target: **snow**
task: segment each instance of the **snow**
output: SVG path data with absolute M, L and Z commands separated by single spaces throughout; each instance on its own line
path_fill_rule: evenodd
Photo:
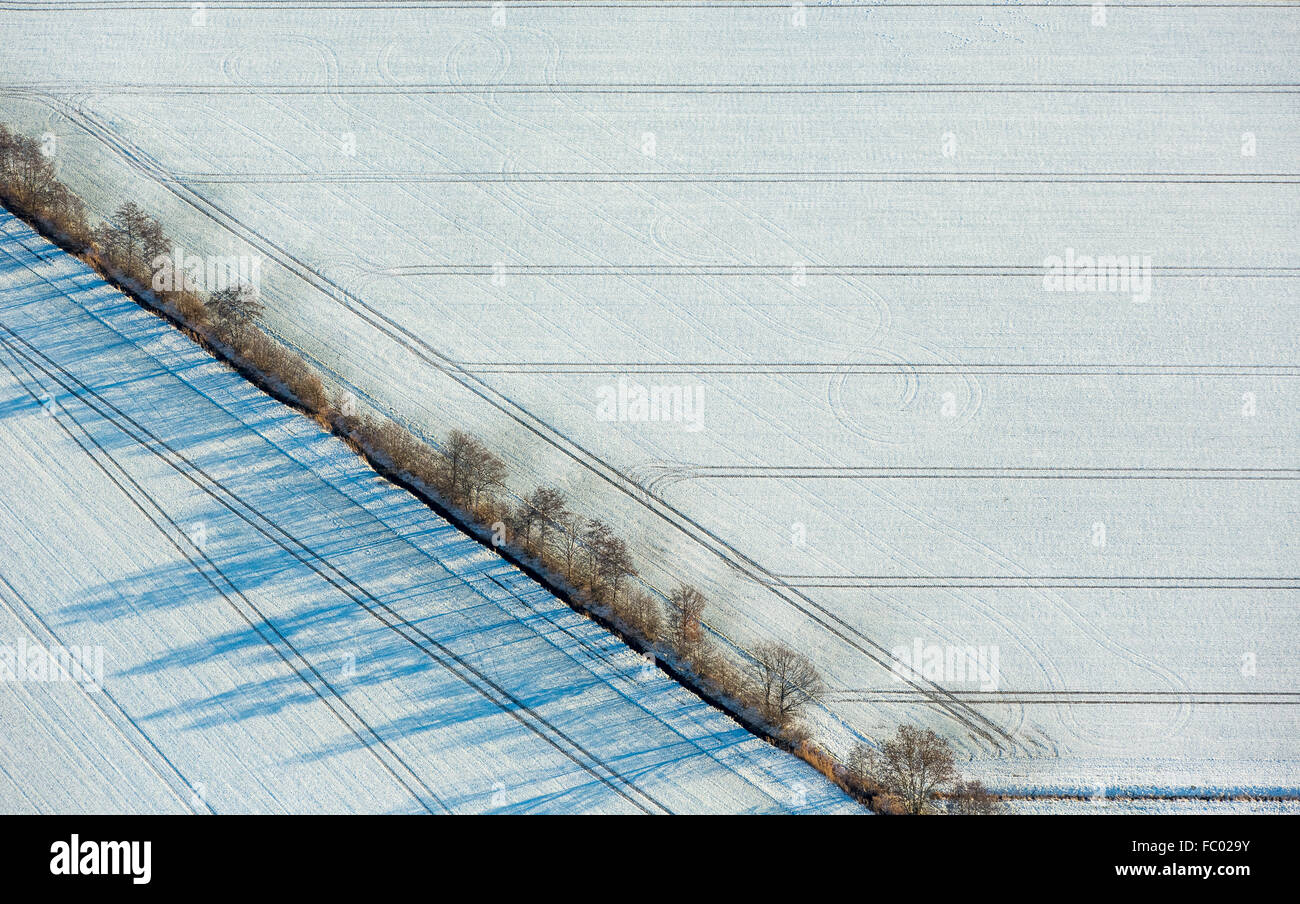
M 377 475 L 314 423 L 270 399 L 8 215 L 0 225 L 0 405 L 7 488 L 0 509 L 0 638 L 7 645 L 102 647 L 103 687 L 29 680 L 0 682 L 0 810 L 11 811 L 432 812 L 848 812 L 858 809 L 811 767 L 753 737 L 529 579 Z
M 1295 260 L 1296 11 L 1277 7 L 1108 8 L 1105 27 L 1090 25 L 1091 7 L 807 8 L 807 28 L 793 28 L 790 8 L 508 8 L 497 26 L 491 8 L 366 11 L 210 7 L 203 26 L 178 9 L 4 12 L 2 113 L 13 124 L 58 135 L 60 172 L 102 214 L 129 198 L 156 212 L 188 251 L 262 254 L 270 326 L 361 399 L 430 436 L 471 428 L 508 458 L 517 491 L 552 483 L 628 536 L 648 586 L 664 591 L 684 577 L 709 594 L 714 631 L 743 648 L 780 638 L 811 654 L 835 691 L 816 720 L 835 745 L 880 738 L 902 721 L 931 725 L 958 745 L 966 770 L 1005 790 L 1072 792 L 1100 783 L 1127 788 L 1298 789 L 1297 427 Z M 914 642 L 999 649 L 998 702 L 972 685 L 937 682 L 969 703 L 893 681 L 889 652 Z M 1070 250 L 1152 256 L 1153 297 L 1043 292 L 1041 262 Z M 620 380 L 703 389 L 703 425 L 598 420 L 600 392 Z M 1041 576 L 1107 578 L 1115 587 L 1036 586 Z M 947 577 L 994 578 L 967 586 L 885 586 Z M 787 173 L 866 174 L 857 181 L 788 181 Z M 959 478 L 909 475 L 907 468 L 960 468 Z M 894 469 L 890 479 L 852 474 L 859 467 Z M 1155 468 L 1137 479 L 1094 471 Z M 121 48 L 151 49 L 141 68 Z M 977 92 L 914 88 L 982 84 Z M 1057 468 L 1094 469 L 1057 480 Z
M 1012 815 L 1135 815 L 1139 814 L 1162 815 L 1185 814 L 1232 815 L 1255 814 L 1290 815 L 1300 813 L 1300 801 L 1175 799 L 1171 800 L 1089 800 L 1026 800 L 1009 802 L 1007 809 Z

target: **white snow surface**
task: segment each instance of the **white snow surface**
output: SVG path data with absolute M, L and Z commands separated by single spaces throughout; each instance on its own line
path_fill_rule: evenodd
M 791 5 L 590 7 L 433 4 L 390 10 L 210 3 L 200 25 L 188 4 L 0 11 L 0 115 L 30 133 L 55 135 L 60 173 L 103 216 L 128 198 L 154 212 L 189 252 L 260 254 L 269 326 L 360 399 L 432 438 L 456 427 L 477 432 L 508 459 L 516 493 L 547 482 L 620 529 L 637 551 L 643 582 L 664 593 L 683 578 L 708 593 L 711 629 L 741 650 L 777 638 L 811 655 L 833 691 L 813 718 L 838 751 L 912 721 L 951 738 L 967 771 L 1008 792 L 1300 793 L 1300 588 L 1296 551 L 1300 417 L 1295 241 L 1300 232 L 1297 72 L 1300 8 L 1274 5 L 1108 7 L 1101 27 L 1089 5 L 808 5 L 800 28 Z M 1042 263 L 1066 252 L 1151 256 L 1152 297 L 1044 292 Z M 599 393 L 621 381 L 703 390 L 701 426 L 597 419 Z M 961 680 L 896 682 L 893 652 L 922 643 L 998 650 L 997 687 Z

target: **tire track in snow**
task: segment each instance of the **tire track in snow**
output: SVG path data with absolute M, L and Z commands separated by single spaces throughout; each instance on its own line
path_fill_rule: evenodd
M 158 746 L 103 685 L 92 691 L 79 681 L 73 682 L 129 746 L 137 752 L 144 763 L 162 782 L 175 799 L 192 814 L 206 813 L 215 816 L 217 811 L 186 777 L 176 765 Z M 35 640 L 47 647 L 66 647 L 59 635 L 4 575 L 0 573 L 0 601 Z M 20 386 L 26 387 L 5 361 L 0 362 Z
M 187 534 L 167 514 L 165 510 L 88 431 L 70 412 L 64 412 L 76 427 L 138 494 L 138 499 L 60 419 L 54 418 L 65 434 L 77 444 L 96 466 L 158 530 L 245 622 L 327 707 L 366 749 L 371 751 L 383 768 L 408 791 L 421 808 L 431 813 L 435 812 L 422 797 L 398 772 L 398 766 L 447 813 L 452 812 L 377 732 L 342 696 L 319 671 L 239 589 L 205 552 L 190 541 Z M 196 553 L 222 580 L 256 618 L 252 617 L 221 588 L 208 572 L 141 503 L 142 498 L 179 536 L 185 537 Z M 390 756 L 397 766 L 387 761 L 357 727 L 340 713 L 318 686 L 308 679 L 306 673 L 312 674 Z M 13 347 L 7 338 L 0 336 L 0 342 L 35 380 L 27 364 L 42 368 Z M 259 623 L 265 626 L 303 667 L 295 665 L 281 647 L 264 632 Z M 27 388 L 25 381 L 18 380 L 39 404 L 40 395 Z M 16 335 L 1 323 L 0 331 Z
M 1 322 L 0 331 L 17 341 L 39 360 L 27 359 L 70 394 L 196 486 L 200 490 L 330 584 L 371 615 L 503 711 L 602 784 L 644 812 L 672 810 L 614 769 L 445 645 L 404 618 L 315 551 L 230 490 L 181 453 L 38 350 Z M 21 350 L 15 350 L 11 342 L 0 335 L 0 341 L 16 355 L 28 356 Z M 49 367 L 38 362 L 45 359 Z

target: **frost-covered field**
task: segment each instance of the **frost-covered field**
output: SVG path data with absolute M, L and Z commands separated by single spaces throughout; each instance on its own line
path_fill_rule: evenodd
M 1141 814 L 1156 815 L 1185 814 L 1232 815 L 1249 814 L 1292 815 L 1300 814 L 1300 803 L 1295 800 L 1214 800 L 1192 799 L 1152 800 L 1032 800 L 1014 801 L 1008 804 L 1009 812 L 1016 815 L 1137 815 Z
M 517 489 L 556 483 L 634 542 L 645 582 L 663 591 L 683 575 L 710 594 L 712 627 L 743 648 L 778 637 L 814 655 L 834 690 L 818 719 L 838 744 L 920 721 L 948 734 L 990 785 L 1027 791 L 1300 791 L 1296 514 L 1300 492 L 1296 277 L 1300 8 L 1267 4 L 1107 8 L 1103 26 L 1088 5 L 816 7 L 640 4 L 629 8 L 425 3 L 381 12 L 345 4 L 209 3 L 200 21 L 186 4 L 54 4 L 41 11 L 0 10 L 3 117 L 31 132 L 55 134 L 62 175 L 103 214 L 128 197 L 153 210 L 189 250 L 261 254 L 271 326 L 360 397 L 433 435 L 468 426 L 508 456 Z M 1074 254 L 1150 257 L 1151 291 L 1053 292 L 1043 286 L 1045 260 Z M 997 675 L 893 679 L 894 653 L 916 645 L 996 652 Z M 703 404 L 664 422 L 602 417 L 601 400 L 637 385 L 678 390 Z
M 389 811 L 839 812 L 857 808 L 806 764 L 765 744 L 645 663 L 623 644 L 379 477 L 313 423 L 272 401 L 7 215 L 0 224 L 0 445 L 7 475 L 0 515 L 0 642 L 11 649 L 100 648 L 102 682 L 89 666 L 88 682 L 49 682 L 32 672 L 0 682 L 0 811 Z

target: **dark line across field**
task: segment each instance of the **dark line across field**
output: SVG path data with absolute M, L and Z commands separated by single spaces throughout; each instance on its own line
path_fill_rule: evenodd
M 205 5 L 214 9 L 245 10 L 285 9 L 296 10 L 489 10 L 499 5 L 493 0 L 332 0 L 209 0 Z M 508 9 L 544 10 L 549 9 L 680 9 L 723 10 L 790 9 L 792 0 L 627 0 L 623 3 L 604 0 L 506 0 L 501 6 Z M 829 2 L 809 1 L 805 7 L 815 11 L 903 9 L 954 8 L 995 9 L 1074 9 L 1094 7 L 1097 3 L 1075 0 L 1017 0 L 1013 3 L 995 0 L 953 0 L 949 2 L 918 0 L 835 0 Z M 0 8 L 30 11 L 142 10 L 191 10 L 194 4 L 180 0 L 66 0 L 41 3 L 30 0 L 0 0 Z M 1290 9 L 1295 4 L 1283 2 L 1226 2 L 1222 0 L 1175 2 L 1147 2 L 1143 0 L 1108 0 L 1107 8 L 1175 11 L 1186 9 Z
M 806 588 L 857 589 L 1081 589 L 1103 590 L 1126 589 L 1175 590 L 1250 590 L 1283 591 L 1300 590 L 1300 577 L 1278 576 L 1134 576 L 974 575 L 934 576 L 926 575 L 847 575 L 777 575 L 781 586 Z
M 797 263 L 804 275 L 932 277 L 1028 277 L 1043 279 L 1044 265 L 988 264 L 816 264 L 797 262 L 767 263 L 655 264 L 516 263 L 500 262 L 399 265 L 375 270 L 375 274 L 398 276 L 492 276 L 496 275 L 595 276 L 790 276 Z M 1280 266 L 1177 266 L 1149 266 L 1153 278 L 1300 278 L 1300 267 Z M 1099 281 L 1105 282 L 1106 272 L 1098 267 Z
M 554 184 L 855 184 L 866 183 L 1041 184 L 1056 183 L 1079 184 L 1300 184 L 1300 173 L 1281 173 L 1101 172 L 885 172 L 623 172 L 601 171 L 579 172 L 433 172 L 423 171 L 241 172 L 216 172 L 172 173 L 171 179 L 193 185 L 224 184 L 413 184 Z
M 656 95 L 660 94 L 725 95 L 747 94 L 764 95 L 834 94 L 839 95 L 912 94 L 1175 94 L 1203 95 L 1222 94 L 1292 94 L 1300 92 L 1300 83 L 1051 83 L 1047 82 L 991 83 L 851 83 L 743 82 L 653 83 L 545 82 L 444 84 L 440 83 L 234 84 L 120 83 L 43 82 L 39 83 L 0 83 L 0 91 L 48 95 L 77 94 L 112 95 L 139 94 L 158 96 L 229 95 L 320 95 L 573 94 Z
M 469 372 L 485 374 L 628 375 L 640 374 L 799 375 L 832 375 L 845 374 L 895 376 L 934 375 L 1013 376 L 1131 376 L 1156 377 L 1300 377 L 1300 365 L 1282 364 L 1206 364 L 1068 363 L 1060 364 L 1007 362 L 950 364 L 938 362 L 770 362 L 574 361 L 570 362 L 490 361 L 461 361 L 460 366 Z

